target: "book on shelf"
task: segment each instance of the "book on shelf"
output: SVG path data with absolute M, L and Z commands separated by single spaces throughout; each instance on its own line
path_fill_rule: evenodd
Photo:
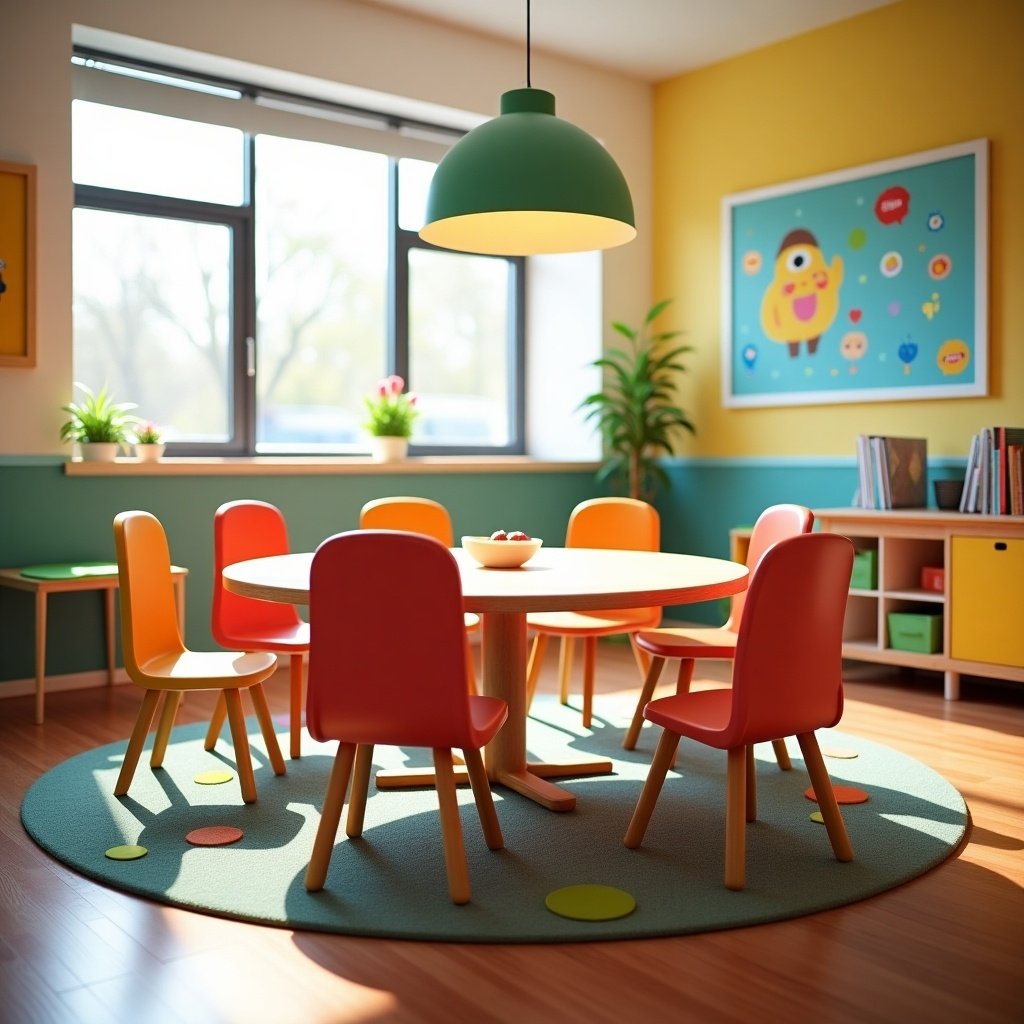
M 1013 464 L 1021 462 L 1020 450 L 1024 447 L 1024 427 L 995 426 L 982 428 L 973 436 L 968 456 L 964 488 L 960 510 L 964 512 L 997 515 L 1024 515 L 1024 498 L 1019 468 L 1015 473 Z
M 927 441 L 922 438 L 908 438 L 879 435 L 860 435 L 857 440 L 859 499 L 861 507 L 883 509 L 927 507 Z

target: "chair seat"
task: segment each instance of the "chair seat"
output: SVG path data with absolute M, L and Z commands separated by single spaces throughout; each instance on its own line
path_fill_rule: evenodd
M 528 628 L 541 632 L 572 635 L 613 635 L 657 626 L 661 612 L 660 607 L 652 617 L 651 609 L 625 609 L 617 611 L 535 613 L 527 616 Z
M 264 652 L 239 654 L 232 652 L 197 652 L 187 651 L 164 655 L 139 665 L 141 676 L 134 681 L 144 688 L 194 690 L 236 688 L 247 688 L 255 680 L 261 680 L 274 670 L 277 658 L 274 653 Z
M 729 723 L 734 698 L 730 688 L 722 688 L 673 695 L 651 701 L 646 706 L 643 713 L 645 719 L 679 734 L 720 749 L 727 749 L 726 745 L 717 741 Z
M 229 632 L 222 632 L 222 646 L 243 650 L 260 651 L 272 651 L 282 653 L 291 653 L 309 650 L 309 623 L 299 622 L 292 626 L 278 626 L 265 630 L 257 627 L 251 630 L 233 629 Z
M 720 627 L 667 627 L 655 630 L 638 632 L 635 637 L 637 647 L 656 657 L 702 659 L 731 659 L 735 652 L 737 633 Z
M 482 695 L 470 695 L 470 723 L 478 749 L 488 743 L 497 733 L 507 718 L 508 712 L 507 702 L 499 698 Z

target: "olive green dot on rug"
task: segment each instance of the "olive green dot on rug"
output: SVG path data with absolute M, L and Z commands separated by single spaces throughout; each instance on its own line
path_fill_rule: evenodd
M 810 820 L 817 823 L 822 824 L 824 823 L 823 814 L 819 811 L 813 811 L 809 816 Z
M 859 756 L 858 752 L 849 748 L 831 747 L 829 748 L 822 748 L 822 752 L 823 756 L 838 759 L 854 759 Z
M 197 774 L 194 778 L 194 782 L 201 785 L 217 785 L 226 783 L 232 780 L 233 774 L 230 772 L 222 770 L 210 770 Z
M 869 794 L 862 789 L 852 786 L 834 785 L 833 790 L 837 803 L 842 804 L 857 804 L 867 802 L 869 798 Z M 813 801 L 817 802 L 813 787 L 809 787 L 804 793 L 805 797 Z
M 244 836 L 241 829 L 231 826 L 220 825 L 218 826 L 208 826 L 195 829 L 188 833 L 185 838 L 189 844 L 197 846 L 217 846 L 228 845 L 238 841 Z
M 582 884 L 560 888 L 546 895 L 545 904 L 548 910 L 560 916 L 576 920 L 593 921 L 613 920 L 627 916 L 636 908 L 636 901 L 632 895 L 620 889 L 608 886 L 595 884 Z
M 136 845 L 120 845 L 109 848 L 105 852 L 105 856 L 110 859 L 115 860 L 134 860 L 144 857 L 148 852 L 147 847 Z

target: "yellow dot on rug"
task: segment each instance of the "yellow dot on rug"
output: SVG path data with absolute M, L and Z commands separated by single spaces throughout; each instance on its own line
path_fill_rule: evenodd
M 545 899 L 546 908 L 560 916 L 577 920 L 596 921 L 612 920 L 624 917 L 631 913 L 636 908 L 636 901 L 632 895 L 620 889 L 608 886 L 595 884 L 582 884 L 557 889 L 548 894 Z
M 854 759 L 860 756 L 858 752 L 849 748 L 831 747 L 829 748 L 822 748 L 822 754 L 827 757 L 838 759 Z
M 823 814 L 819 811 L 813 811 L 809 816 L 810 820 L 817 823 L 822 824 L 824 823 Z
M 233 777 L 233 773 L 223 770 L 211 770 L 197 774 L 194 778 L 194 782 L 201 785 L 216 785 L 225 783 L 231 781 Z
M 138 859 L 145 856 L 148 851 L 146 847 L 135 845 L 118 845 L 110 848 L 105 851 L 105 856 L 110 859 L 117 860 L 131 860 Z

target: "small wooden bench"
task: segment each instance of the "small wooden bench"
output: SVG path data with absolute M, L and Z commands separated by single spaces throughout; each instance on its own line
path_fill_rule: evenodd
M 77 591 L 100 590 L 104 595 L 105 631 L 108 686 L 113 684 L 116 664 L 115 657 L 115 634 L 114 591 L 120 586 L 116 563 L 102 562 L 80 562 L 38 565 L 21 568 L 0 569 L 0 586 L 31 592 L 35 594 L 35 723 L 42 724 L 44 720 L 45 670 L 47 616 L 47 600 L 51 593 Z M 185 581 L 188 569 L 172 566 L 180 628 L 184 631 Z

